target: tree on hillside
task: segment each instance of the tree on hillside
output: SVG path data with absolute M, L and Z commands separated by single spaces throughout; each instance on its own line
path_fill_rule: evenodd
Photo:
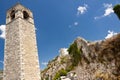
M 115 14 L 117 15 L 120 20 L 120 4 L 116 4 L 118 5 L 115 5 L 113 9 Z
M 72 66 L 77 66 L 79 63 L 81 59 L 81 48 L 80 50 L 77 46 L 77 43 L 75 42 L 72 44 L 71 44 L 68 50 L 69 53 L 71 57 L 72 61 Z

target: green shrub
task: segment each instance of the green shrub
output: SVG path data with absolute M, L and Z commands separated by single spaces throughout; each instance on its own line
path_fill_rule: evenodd
M 62 57 L 61 60 L 60 64 L 61 63 L 62 64 L 66 62 L 66 57 Z
M 66 76 L 67 75 L 67 71 L 63 69 L 62 69 L 58 71 L 55 76 L 53 80 L 57 80 L 60 79 L 60 76 Z
M 67 67 L 66 70 L 68 72 L 69 72 L 74 69 L 74 66 L 71 65 Z
M 72 66 L 77 66 L 79 63 L 81 59 L 81 50 L 79 48 L 78 50 L 77 43 L 74 42 L 72 45 L 71 44 L 68 50 L 69 53 L 71 57 L 72 61 Z
M 116 4 L 118 5 L 115 5 L 113 9 L 115 14 L 117 15 L 120 20 L 120 4 Z
M 49 80 L 49 77 L 46 77 L 45 80 Z

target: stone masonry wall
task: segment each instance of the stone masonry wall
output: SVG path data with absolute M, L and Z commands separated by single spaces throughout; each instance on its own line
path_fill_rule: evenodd
M 4 66 L 4 76 L 3 80 L 41 80 L 40 77 L 39 61 L 38 56 L 37 46 L 36 41 L 35 28 L 34 23 L 33 16 L 31 11 L 20 4 L 18 4 L 16 5 L 7 11 L 6 24 L 7 24 L 6 29 L 5 49 Z M 26 14 L 23 14 L 23 11 L 26 11 L 28 14 L 29 15 L 27 19 L 26 20 L 23 16 Z M 11 11 L 12 11 L 14 10 L 15 17 L 12 20 L 11 15 Z
M 22 19 L 21 19 L 20 23 L 22 24 L 20 27 L 20 37 L 21 35 L 20 39 L 20 43 L 22 58 L 22 70 L 24 74 L 23 75 L 24 79 L 27 80 L 40 80 L 40 71 L 39 67 L 38 54 L 36 41 L 34 24 L 32 24 Z
M 6 32 L 5 47 L 5 55 L 4 60 L 5 58 L 4 63 L 4 80 L 19 80 L 21 75 L 20 72 L 21 74 L 20 70 L 21 72 L 21 68 L 20 64 L 21 66 L 20 57 L 21 57 L 20 54 L 20 42 L 19 27 L 19 20 L 20 19 L 16 20 L 9 24 L 7 24 L 6 28 Z

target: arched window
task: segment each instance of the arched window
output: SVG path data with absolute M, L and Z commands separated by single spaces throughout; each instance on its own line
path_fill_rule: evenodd
M 15 17 L 15 10 L 12 10 L 10 14 L 11 19 L 12 21 Z
M 23 17 L 24 19 L 28 19 L 29 18 L 29 14 L 25 11 L 23 11 Z

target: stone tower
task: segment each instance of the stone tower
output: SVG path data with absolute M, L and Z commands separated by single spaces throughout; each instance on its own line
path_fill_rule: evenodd
M 3 80 L 40 80 L 40 72 L 39 65 L 38 54 L 36 40 L 35 28 L 34 23 L 33 16 L 31 11 L 20 4 L 16 4 L 16 5 L 12 7 L 12 8 L 7 11 L 6 22 L 6 32 L 5 47 L 4 64 L 4 76 Z

